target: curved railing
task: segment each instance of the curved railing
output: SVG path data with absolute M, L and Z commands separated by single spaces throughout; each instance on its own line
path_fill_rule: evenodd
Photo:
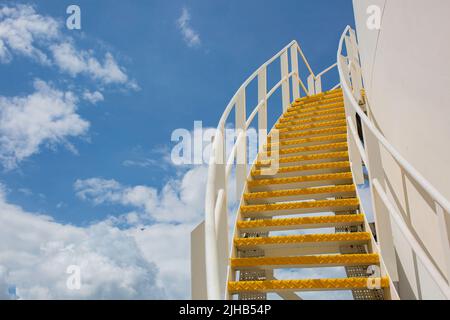
M 395 149 L 377 128 L 373 121 L 368 117 L 361 107 L 365 105 L 370 109 L 364 96 L 358 48 L 355 32 L 347 26 L 340 40 L 337 58 L 338 69 L 343 92 L 349 131 L 349 155 L 355 180 L 359 183 L 364 182 L 362 163 L 367 168 L 376 223 L 378 243 L 383 262 L 391 279 L 394 283 L 399 280 L 396 250 L 397 250 L 392 227 L 396 227 L 407 242 L 413 253 L 421 263 L 432 280 L 445 298 L 450 299 L 450 243 L 449 239 L 450 213 L 450 202 L 435 188 Z M 395 202 L 390 199 L 386 184 L 386 174 L 383 167 L 382 153 L 387 153 L 397 164 L 426 201 L 434 204 L 433 211 L 439 222 L 439 231 L 446 265 L 443 269 L 428 252 L 422 241 L 400 213 Z M 358 132 L 358 124 L 364 133 L 362 139 Z M 419 271 L 416 263 L 415 270 L 417 279 Z M 346 49 L 347 56 L 343 55 L 344 44 Z M 360 120 L 357 122 L 357 114 Z
M 257 117 L 258 123 L 258 144 L 261 151 L 266 142 L 268 133 L 268 118 L 267 114 L 268 100 L 281 88 L 282 106 L 280 110 L 280 115 L 287 110 L 293 99 L 301 98 L 301 89 L 306 96 L 322 92 L 322 76 L 337 66 L 333 65 L 316 76 L 297 42 L 293 41 L 265 63 L 246 80 L 235 94 L 226 108 L 220 120 L 212 144 L 206 193 L 205 210 L 205 245 L 206 289 L 208 299 L 218 300 L 225 298 L 225 293 L 229 253 L 228 232 L 228 183 L 232 170 L 235 169 L 236 187 L 236 194 L 239 198 L 243 191 L 248 174 L 248 160 L 247 131 Z M 246 90 L 252 81 L 258 81 L 258 104 L 247 119 Z M 226 150 L 225 132 L 228 121 L 233 111 L 235 112 L 235 129 L 237 138 L 228 156 Z M 280 81 L 271 89 L 267 90 L 267 68 L 280 59 Z M 299 71 L 299 56 L 308 70 L 307 85 L 301 78 Z

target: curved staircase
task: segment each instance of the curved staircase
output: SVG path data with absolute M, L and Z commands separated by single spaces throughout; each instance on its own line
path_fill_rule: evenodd
M 416 287 L 415 297 L 421 299 L 450 299 L 450 202 L 402 156 L 377 127 L 370 102 L 365 93 L 356 32 L 348 26 L 342 34 L 337 52 L 337 62 L 318 74 L 314 73 L 299 44 L 294 40 L 260 67 L 242 84 L 225 109 L 219 122 L 212 144 L 205 201 L 205 219 L 192 233 L 192 298 L 197 299 L 226 299 L 259 300 L 277 298 L 297 300 L 308 297 L 304 292 L 325 291 L 349 291 L 355 300 L 410 299 L 411 283 Z M 428 225 L 443 254 L 431 255 L 428 249 L 404 215 L 393 197 L 386 166 L 391 166 L 393 160 L 396 174 L 410 181 L 396 186 L 403 195 L 411 194 L 416 204 L 407 208 L 416 215 L 429 214 L 437 223 Z M 369 224 L 361 204 L 361 184 L 365 184 L 370 193 L 371 205 L 374 220 Z M 335 68 L 338 72 L 340 83 L 326 93 L 322 89 L 322 78 Z M 249 158 L 250 148 L 248 131 L 256 127 L 258 156 L 255 162 Z M 257 103 L 248 115 L 248 94 L 256 81 Z M 233 240 L 229 242 L 229 212 L 237 209 Z M 240 205 L 230 201 L 231 180 L 235 182 L 235 192 L 241 200 Z M 226 130 L 232 126 L 234 133 L 231 151 L 227 149 Z M 279 114 L 278 119 L 269 119 L 268 109 Z M 274 76 L 280 81 L 271 88 L 267 88 Z M 278 102 L 272 103 L 277 92 L 281 98 L 281 109 Z M 268 126 L 275 121 L 275 125 L 268 135 Z M 306 79 L 301 77 L 306 67 Z M 278 72 L 272 65 L 280 65 Z

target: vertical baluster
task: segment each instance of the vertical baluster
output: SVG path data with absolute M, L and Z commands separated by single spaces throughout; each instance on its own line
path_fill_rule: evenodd
M 354 54 L 353 57 L 358 65 L 360 65 L 359 52 L 358 47 L 356 34 L 355 30 L 351 29 L 349 31 L 349 37 L 352 48 Z
M 375 215 L 377 237 L 380 249 L 381 255 L 385 264 L 390 277 L 393 282 L 398 282 L 399 276 L 398 278 L 397 260 L 394 243 L 390 214 L 388 209 L 374 187 L 372 182 L 376 179 L 384 189 L 386 184 L 384 169 L 382 165 L 381 148 L 377 139 L 370 130 L 363 123 L 364 143 L 367 152 L 368 164 L 368 169 L 371 188 L 372 204 Z
M 311 74 L 308 78 L 307 80 L 308 88 L 308 95 L 310 95 L 310 96 L 315 94 L 315 79 L 314 75 Z
M 290 105 L 290 90 L 289 79 L 287 78 L 289 74 L 288 51 L 287 53 L 287 49 L 281 56 L 281 79 L 285 79 L 284 80 L 282 84 L 282 96 L 283 112 L 287 111 Z
M 239 198 L 242 193 L 246 181 L 247 175 L 247 150 L 246 117 L 246 93 L 244 88 L 239 94 L 236 105 L 236 124 L 235 126 L 237 138 L 236 167 L 236 196 Z
M 294 44 L 290 49 L 291 58 L 292 70 L 294 73 L 292 77 L 292 86 L 293 98 L 294 100 L 299 99 L 301 95 L 300 96 L 299 75 L 298 54 L 298 49 L 297 44 Z
M 321 76 L 317 76 L 315 80 L 315 94 L 323 93 L 322 92 L 322 80 Z
M 364 184 L 365 181 L 363 172 L 362 159 L 360 154 L 357 148 L 355 140 L 359 137 L 354 137 L 350 130 L 348 129 L 349 158 L 351 163 L 352 170 L 356 185 Z M 358 128 L 356 118 L 356 113 L 351 104 L 346 94 L 344 92 L 344 102 L 347 119 L 349 116 L 355 128 Z M 347 61 L 347 58 L 341 55 L 340 57 L 341 61 L 341 65 L 343 66 L 343 71 L 345 79 L 342 80 L 349 82 L 349 73 Z
M 264 146 L 267 142 L 267 136 L 268 132 L 267 127 L 268 127 L 267 112 L 267 70 L 265 66 L 258 72 L 258 102 L 265 101 L 259 110 L 258 115 L 258 135 L 259 153 L 263 152 Z
M 228 227 L 227 189 L 227 185 L 226 168 L 227 164 L 226 143 L 225 127 L 223 125 L 220 129 L 219 135 L 217 142 L 216 156 L 217 162 L 216 179 L 216 201 L 215 206 L 216 234 L 217 248 L 218 252 L 219 280 L 221 298 L 223 300 L 226 286 L 227 272 L 227 266 L 229 258 Z

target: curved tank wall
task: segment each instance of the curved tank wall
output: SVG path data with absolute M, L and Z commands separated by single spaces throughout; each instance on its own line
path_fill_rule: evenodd
M 353 0 L 365 87 L 370 105 L 370 115 L 381 131 L 400 153 L 448 199 L 450 199 L 450 21 L 450 0 Z M 416 187 L 388 155 L 384 154 L 383 163 L 387 178 L 387 186 L 390 191 L 390 196 L 421 241 L 427 252 L 444 276 L 448 278 L 447 261 L 450 254 L 444 246 L 439 234 L 440 226 L 436 215 L 432 209 L 435 204 L 424 196 L 424 192 Z M 402 299 L 422 299 L 441 298 L 433 283 L 398 231 L 394 229 L 394 234 L 398 258 L 399 282 L 399 293 Z M 381 10 L 380 29 L 369 28 L 367 24 L 368 19 L 373 18 L 374 11 L 367 12 L 368 8 L 375 5 Z

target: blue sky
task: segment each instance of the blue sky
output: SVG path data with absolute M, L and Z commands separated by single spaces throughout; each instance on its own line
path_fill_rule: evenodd
M 16 161 L 12 166 L 1 163 L 0 182 L 3 187 L 5 206 L 13 205 L 27 215 L 45 214 L 61 225 L 72 225 L 83 231 L 111 216 L 120 217 L 132 211 L 143 212 L 151 216 L 139 225 L 149 227 L 154 223 L 166 228 L 185 224 L 187 230 L 202 219 L 196 198 L 191 219 L 175 218 L 169 221 L 152 211 L 153 206 L 124 197 L 138 186 L 147 188 L 145 192 L 159 192 L 157 207 L 167 210 L 179 210 L 196 195 L 180 195 L 183 184 L 190 185 L 190 178 L 205 175 L 197 168 L 175 168 L 165 161 L 172 147 L 171 134 L 177 127 L 192 130 L 195 121 L 202 120 L 205 127 L 215 126 L 224 108 L 240 84 L 260 65 L 292 40 L 299 41 L 314 71 L 318 72 L 335 62 L 338 39 L 345 26 L 354 22 L 351 0 L 289 1 L 153 1 L 144 0 L 122 1 L 76 1 L 82 11 L 82 31 L 65 29 L 66 9 L 74 1 L 46 0 L 20 2 L 39 16 L 58 24 L 59 35 L 46 39 L 44 35 L 34 34 L 33 45 L 48 56 L 50 63 L 44 63 L 36 52 L 26 54 L 7 45 L 9 53 L 0 63 L 0 108 L 17 104 L 17 99 L 39 92 L 47 94 L 49 90 L 72 93 L 75 100 L 73 114 L 80 118 L 57 140 L 42 139 L 34 151 Z M 75 69 L 63 64 L 68 60 L 59 61 L 52 46 L 70 43 L 86 60 L 95 59 L 106 69 L 107 54 L 118 68 L 115 77 L 87 67 Z M 196 37 L 187 40 L 179 23 L 183 11 L 190 17 L 184 21 Z M 170 199 L 161 199 L 162 188 L 170 188 L 181 205 L 169 206 Z M 188 298 L 188 284 L 185 289 L 165 292 L 164 297 Z M 10 282 L 6 276 L 8 287 L 33 286 L 28 282 L 15 278 Z M 95 103 L 84 97 L 87 92 L 101 94 L 103 100 Z M 17 131 L 5 131 L 0 132 L 4 137 L 17 139 Z M 17 8 L 18 2 L 2 1 L 1 7 Z M 119 225 L 131 233 L 134 225 Z M 327 85 L 338 83 L 335 74 Z M 4 13 L 0 21 L 12 17 Z M 108 297 L 102 290 L 97 296 Z M 81 128 L 83 123 L 89 123 L 89 128 Z M 189 281 L 180 277 L 180 284 Z M 155 263 L 160 270 L 165 267 Z M 97 188 L 100 181 L 103 189 Z

